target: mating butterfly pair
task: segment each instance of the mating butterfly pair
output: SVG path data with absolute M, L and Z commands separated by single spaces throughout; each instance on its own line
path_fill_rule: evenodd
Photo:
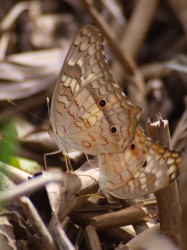
M 53 94 L 50 112 L 51 126 L 50 134 L 62 152 L 66 153 L 74 149 L 79 150 L 85 153 L 95 155 L 99 155 L 100 187 L 106 195 L 111 195 L 122 199 L 139 197 L 145 194 L 159 190 L 176 178 L 180 161 L 180 155 L 173 151 L 164 148 L 154 143 L 146 137 L 138 124 L 138 117 L 140 112 L 140 108 L 132 104 L 119 87 L 115 84 L 103 51 L 103 40 L 100 34 L 91 25 L 86 25 L 80 30 L 72 44 L 67 55 L 60 73 L 60 75 Z

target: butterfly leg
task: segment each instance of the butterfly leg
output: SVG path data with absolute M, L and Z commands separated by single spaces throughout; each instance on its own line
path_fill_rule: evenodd
M 57 154 L 61 152 L 61 150 L 58 150 L 53 152 L 47 153 L 45 153 L 44 156 L 44 162 L 45 170 L 47 170 L 47 162 L 46 158 L 47 156 Z

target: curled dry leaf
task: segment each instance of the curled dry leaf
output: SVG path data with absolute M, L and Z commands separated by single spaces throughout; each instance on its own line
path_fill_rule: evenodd
M 81 189 L 81 182 L 78 176 L 72 173 L 73 174 L 68 174 L 63 172 L 62 175 L 62 184 L 52 183 L 47 185 L 47 189 L 51 206 L 52 209 L 54 213 L 59 219 L 61 221 L 69 214 L 76 205 L 77 202 L 79 198 L 79 193 Z
M 62 61 L 65 56 L 66 49 L 53 49 L 39 52 L 35 52 L 25 53 L 9 56 L 6 61 L 0 63 L 0 86 L 1 90 L 0 95 L 0 100 L 4 100 L 9 99 L 15 100 L 25 98 L 31 96 L 47 89 L 51 87 L 54 83 L 58 74 L 60 67 Z M 10 82 L 3 83 L 4 80 L 8 81 Z
M 42 245 L 43 245 L 47 248 L 45 249 L 55 249 L 53 240 L 48 230 L 41 219 L 37 211 L 30 200 L 26 197 L 22 197 L 19 199 L 19 203 L 27 217 L 28 221 L 36 233 L 37 232 L 39 238 L 40 238 Z
M 14 234 L 12 225 L 11 224 L 6 216 L 0 216 L 0 243 L 1 249 L 5 249 L 16 250 L 16 243 Z

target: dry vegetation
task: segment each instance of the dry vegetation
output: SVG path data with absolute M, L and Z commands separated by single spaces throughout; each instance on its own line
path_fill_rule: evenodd
M 30 180 L 33 173 L 37 173 L 44 169 L 44 153 L 55 151 L 57 146 L 50 139 L 48 133 L 48 112 L 46 97 L 51 97 L 55 83 L 68 48 L 77 32 L 82 26 L 89 23 L 95 26 L 99 29 L 106 41 L 105 51 L 115 80 L 124 90 L 132 101 L 142 107 L 141 124 L 145 129 L 148 117 L 152 121 L 157 119 L 156 115 L 160 114 L 169 120 L 169 124 L 171 135 L 171 142 L 168 134 L 163 133 L 162 119 L 160 122 L 161 136 L 156 139 L 175 149 L 183 152 L 183 168 L 187 162 L 187 92 L 187 0 L 181 0 L 129 0 L 123 1 L 115 0 L 81 0 L 51 0 L 25 1 L 7 0 L 1 2 L 0 15 L 0 189 L 1 214 L 0 221 L 0 249 L 71 249 L 133 249 L 187 249 L 187 201 L 186 197 L 187 183 L 187 175 L 179 179 L 179 193 L 176 183 L 156 194 L 156 201 L 152 196 L 140 201 L 117 201 L 113 205 L 96 195 L 98 188 L 98 165 L 97 158 L 91 158 L 93 167 L 87 162 L 84 154 L 72 154 L 70 160 L 76 174 L 65 174 L 66 164 L 62 154 L 47 156 L 47 162 L 48 170 Z M 11 104 L 7 99 L 12 100 L 21 107 Z M 148 123 L 148 131 L 153 130 Z M 24 112 L 23 108 L 31 113 Z M 158 234 L 159 229 L 163 232 Z

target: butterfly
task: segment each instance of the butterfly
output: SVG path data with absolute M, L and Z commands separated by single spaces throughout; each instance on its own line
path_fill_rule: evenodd
M 102 191 L 109 200 L 111 196 L 121 199 L 131 199 L 143 196 L 147 194 L 155 192 L 167 186 L 171 181 L 175 180 L 178 175 L 180 171 L 179 165 L 181 161 L 181 154 L 163 147 L 158 144 L 154 143 L 150 138 L 146 137 L 141 127 L 138 124 L 135 133 L 135 137 L 131 143 L 124 152 L 116 154 L 108 153 L 99 155 L 99 169 L 100 175 L 99 184 Z
M 107 62 L 104 55 L 103 48 L 103 41 L 102 37 L 93 26 L 86 25 L 79 31 L 72 44 L 68 52 L 61 70 L 52 98 L 50 110 L 50 136 L 56 143 L 61 151 L 65 153 L 75 149 L 91 155 L 97 155 L 103 153 L 117 153 L 122 152 L 133 139 L 138 119 L 139 114 L 141 110 L 138 106 L 133 105 L 128 98 L 122 91 L 114 81 Z

